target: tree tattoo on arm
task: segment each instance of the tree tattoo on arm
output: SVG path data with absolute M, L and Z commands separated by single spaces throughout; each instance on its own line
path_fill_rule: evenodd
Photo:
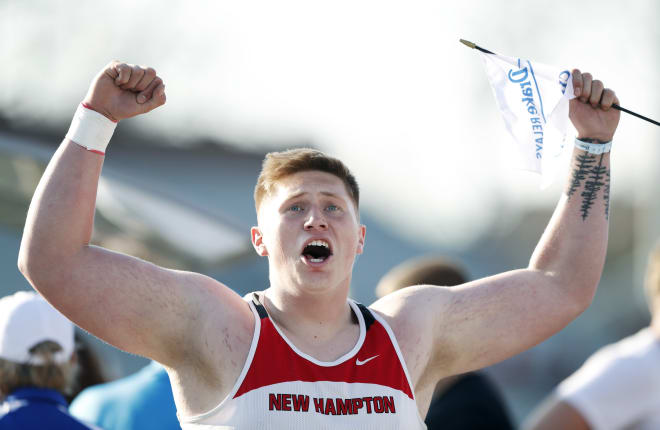
M 581 210 L 583 221 L 587 218 L 589 211 L 597 197 L 598 192 L 605 184 L 603 180 L 607 169 L 602 164 L 603 154 L 601 154 L 597 165 L 592 168 L 589 173 L 589 178 L 585 181 L 584 191 L 580 194 L 583 198 Z
M 610 172 L 608 169 L 606 172 L 604 195 L 603 195 L 605 202 L 605 215 L 606 219 L 609 219 L 609 213 L 610 191 Z
M 573 170 L 567 193 L 569 200 L 584 183 L 584 188 L 580 195 L 582 198 L 582 204 L 580 209 L 583 220 L 586 220 L 594 203 L 598 197 L 598 192 L 603 188 L 603 197 L 605 205 L 605 218 L 609 219 L 610 179 L 610 172 L 608 168 L 602 165 L 604 154 L 602 154 L 597 158 L 595 155 L 588 153 L 577 155 L 575 166 Z
M 569 189 L 567 193 L 570 198 L 580 186 L 583 180 L 587 177 L 596 158 L 594 155 L 587 153 L 576 156 L 577 163 L 577 167 L 572 171 L 572 177 Z

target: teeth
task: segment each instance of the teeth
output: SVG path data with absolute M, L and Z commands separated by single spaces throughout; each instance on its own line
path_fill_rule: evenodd
M 318 258 L 313 258 L 309 260 L 314 263 L 319 263 L 323 261 L 324 261 L 324 259 Z
M 308 246 L 321 246 L 327 248 L 329 248 L 329 244 L 325 241 L 321 240 L 315 240 L 308 244 Z

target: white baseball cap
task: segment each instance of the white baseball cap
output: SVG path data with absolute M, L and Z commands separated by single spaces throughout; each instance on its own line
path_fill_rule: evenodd
M 57 363 L 63 363 L 69 360 L 74 350 L 74 326 L 70 321 L 56 310 L 37 293 L 25 291 L 20 291 L 14 294 L 0 298 L 0 358 L 13 362 L 37 365 L 43 364 L 41 357 L 35 357 L 30 353 L 30 349 L 45 341 L 51 341 L 56 343 L 63 349 L 55 354 L 54 358 Z

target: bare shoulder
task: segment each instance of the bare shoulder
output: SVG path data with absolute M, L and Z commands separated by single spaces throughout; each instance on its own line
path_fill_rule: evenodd
M 207 276 L 195 273 L 188 273 L 186 289 L 191 294 L 187 294 L 188 308 L 196 310 L 189 314 L 190 322 L 187 328 L 187 340 L 195 345 L 187 355 L 195 355 L 200 353 L 204 356 L 216 357 L 220 354 L 231 359 L 233 354 L 242 355 L 240 351 L 244 345 L 249 349 L 254 329 L 255 319 L 247 301 L 221 282 Z M 184 357 L 184 360 L 189 361 L 193 357 Z
M 419 329 L 418 324 L 426 325 L 432 323 L 436 316 L 446 308 L 450 307 L 451 303 L 452 297 L 448 288 L 426 285 L 418 285 L 405 288 L 394 292 L 383 297 L 372 304 L 370 308 L 376 311 L 385 318 L 392 327 L 395 332 L 414 328 L 415 330 Z
M 248 302 L 222 283 L 200 274 L 189 274 L 189 281 L 196 286 L 192 305 L 197 311 L 191 317 L 194 321 L 189 325 L 185 343 L 176 347 L 184 352 L 179 361 L 168 369 L 173 381 L 172 386 L 178 409 L 185 415 L 194 415 L 204 412 L 217 405 L 229 392 L 238 378 L 248 357 L 255 329 L 256 320 Z
M 438 360 L 440 356 L 437 352 L 436 334 L 438 315 L 442 314 L 449 308 L 452 299 L 448 288 L 424 285 L 409 287 L 384 296 L 369 307 L 383 317 L 392 329 L 398 343 L 414 384 L 419 388 L 423 388 L 424 380 L 433 378 L 427 378 L 426 372 L 431 361 Z

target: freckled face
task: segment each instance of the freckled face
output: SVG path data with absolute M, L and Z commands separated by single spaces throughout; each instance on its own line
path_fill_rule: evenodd
M 263 200 L 258 214 L 259 226 L 252 229 L 252 241 L 258 253 L 269 257 L 271 284 L 292 283 L 300 288 L 326 288 L 350 282 L 355 255 L 362 253 L 365 235 L 365 227 L 359 224 L 355 206 L 343 182 L 333 174 L 317 171 L 304 171 L 288 176 L 279 182 L 274 193 Z

